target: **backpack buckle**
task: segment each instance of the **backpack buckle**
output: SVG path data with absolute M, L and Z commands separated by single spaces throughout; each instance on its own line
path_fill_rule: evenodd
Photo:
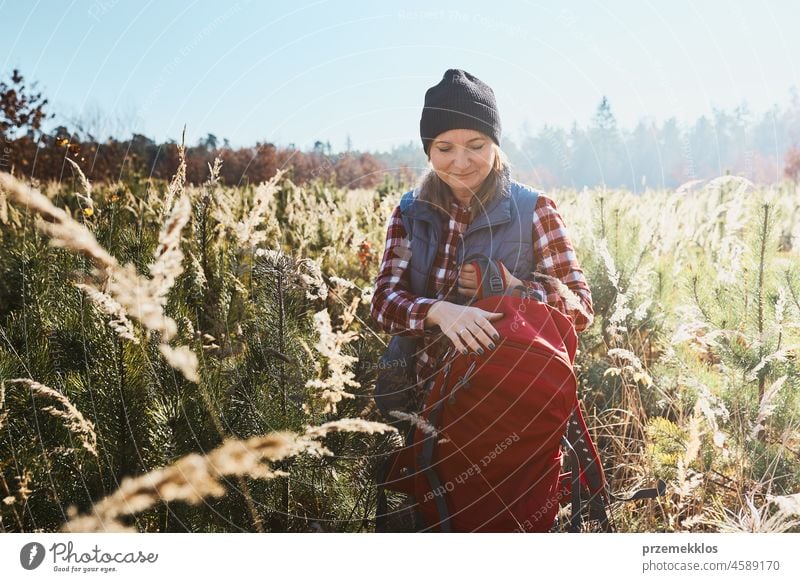
M 476 366 L 477 361 L 473 361 L 468 368 L 464 374 L 464 375 L 459 377 L 457 382 L 454 384 L 453 388 L 450 393 L 448 400 L 448 404 L 452 405 L 455 401 L 456 396 L 456 392 L 462 389 L 469 389 L 469 380 L 472 373 Z
M 491 277 L 489 283 L 491 291 L 495 294 L 500 294 L 504 291 L 503 283 L 501 277 L 495 275 Z

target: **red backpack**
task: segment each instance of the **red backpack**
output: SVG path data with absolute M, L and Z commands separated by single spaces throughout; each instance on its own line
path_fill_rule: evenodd
M 492 322 L 501 337 L 494 350 L 466 355 L 452 348 L 446 353 L 419 415 L 423 422 L 417 423 L 405 448 L 393 452 L 378 477 L 379 499 L 377 530 L 382 530 L 387 509 L 384 488 L 415 496 L 424 531 L 459 532 L 546 532 L 552 529 L 560 505 L 572 502 L 571 532 L 581 530 L 581 488 L 589 495 L 589 518 L 597 520 L 603 531 L 611 530 L 605 510 L 608 499 L 603 471 L 578 405 L 576 376 L 573 367 L 578 338 L 571 320 L 556 309 L 529 296 L 491 295 L 501 291 L 495 279 L 499 272 L 497 265 L 483 255 L 468 257 L 478 269 L 482 292 L 471 305 L 492 312 L 503 312 L 506 317 Z M 571 457 L 571 473 L 562 473 L 562 458 L 565 450 Z

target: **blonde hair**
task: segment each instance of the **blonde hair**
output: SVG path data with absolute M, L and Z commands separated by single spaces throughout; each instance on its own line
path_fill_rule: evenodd
M 472 203 L 470 218 L 471 222 L 497 195 L 503 195 L 505 189 L 498 186 L 507 182 L 510 174 L 510 164 L 504 152 L 496 143 L 492 143 L 495 155 L 492 169 L 480 187 L 475 193 L 476 200 Z M 431 167 L 428 172 L 423 175 L 418 184 L 419 191 L 418 198 L 431 204 L 437 212 L 444 216 L 449 216 L 451 203 L 454 198 L 450 186 L 439 177 L 435 170 Z

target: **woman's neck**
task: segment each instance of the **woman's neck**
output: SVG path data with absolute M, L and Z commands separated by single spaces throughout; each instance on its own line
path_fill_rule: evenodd
M 473 200 L 475 194 L 470 191 L 462 192 L 460 193 L 456 191 L 451 189 L 454 198 L 458 205 L 462 207 L 469 207 Z

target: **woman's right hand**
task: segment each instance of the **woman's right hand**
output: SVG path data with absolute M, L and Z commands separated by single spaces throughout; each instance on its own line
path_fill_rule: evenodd
M 493 350 L 500 338 L 499 334 L 491 323 L 503 317 L 504 313 L 489 312 L 479 308 L 460 305 L 441 300 L 431 305 L 425 320 L 426 326 L 438 325 L 443 333 L 450 339 L 456 349 L 466 354 L 469 349 L 482 355 L 485 350 Z

